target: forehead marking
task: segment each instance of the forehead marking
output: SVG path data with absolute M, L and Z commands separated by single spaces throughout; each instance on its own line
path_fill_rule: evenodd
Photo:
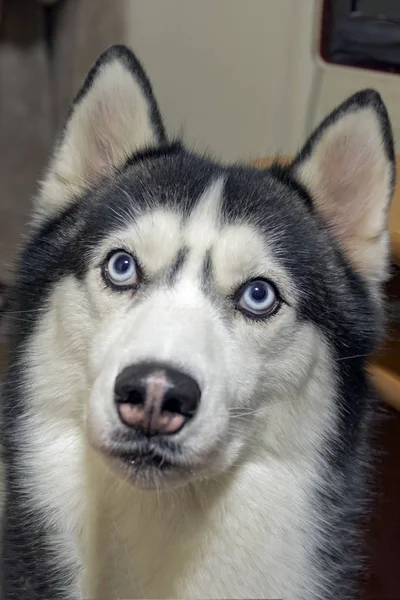
M 176 281 L 177 277 L 182 270 L 188 255 L 189 251 L 187 247 L 182 247 L 178 252 L 174 261 L 171 266 L 169 271 L 167 275 L 167 285 L 173 285 Z
M 203 193 L 194 209 L 190 215 L 183 234 L 186 244 L 189 249 L 189 253 L 185 268 L 185 273 L 190 273 L 196 276 L 200 276 L 205 262 L 206 254 L 215 242 L 220 233 L 221 225 L 221 204 L 225 182 L 224 177 L 220 177 L 212 182 Z
M 203 263 L 202 268 L 201 282 L 201 286 L 204 292 L 210 292 L 212 287 L 213 270 L 212 257 L 212 253 L 211 249 L 208 249 L 205 254 Z

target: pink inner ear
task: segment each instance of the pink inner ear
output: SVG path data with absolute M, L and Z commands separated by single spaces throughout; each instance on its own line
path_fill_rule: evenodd
M 373 235 L 370 229 L 372 225 L 377 224 L 375 219 L 382 210 L 382 194 L 386 188 L 387 170 L 386 161 L 382 159 L 383 154 L 381 148 L 367 142 L 365 132 L 356 131 L 349 134 L 341 133 L 336 140 L 331 140 L 320 159 L 318 167 L 321 188 L 322 210 L 329 219 L 330 224 L 338 237 L 346 237 L 359 234 L 363 237 Z
M 123 144 L 126 133 L 122 131 L 123 127 L 121 115 L 103 99 L 92 107 L 92 113 L 88 115 L 87 132 L 87 147 L 85 172 L 91 174 L 93 181 L 111 172 L 114 166 L 115 156 L 114 157 L 115 150 L 114 145 L 119 145 L 123 153 Z M 113 140 L 121 135 L 122 139 Z
M 87 174 L 86 178 L 91 180 L 85 181 L 89 185 L 93 185 L 101 178 L 109 173 L 110 173 L 110 163 L 107 159 L 107 149 L 100 139 L 90 141 L 91 146 L 89 154 L 85 158 L 84 172 Z
M 386 272 L 389 248 L 387 226 L 387 215 L 391 198 L 393 165 L 386 148 L 381 120 L 386 118 L 372 105 L 363 107 L 357 104 L 353 107 L 345 106 L 343 112 L 332 113 L 334 118 L 322 123 L 320 135 L 312 141 L 312 151 L 294 167 L 299 179 L 311 193 L 315 207 L 357 270 L 365 275 L 371 282 L 378 283 L 386 277 Z

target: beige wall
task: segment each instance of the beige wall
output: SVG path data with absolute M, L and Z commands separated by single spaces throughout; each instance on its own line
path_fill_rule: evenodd
M 286 153 L 295 149 L 304 135 L 304 118 L 312 73 L 312 32 L 314 0 L 126 0 L 126 40 L 139 55 L 151 78 L 169 129 L 174 133 L 184 132 L 186 139 L 200 149 L 211 149 L 225 159 L 251 158 L 278 152 Z
M 394 137 L 396 152 L 400 154 L 400 76 L 358 69 L 339 67 L 316 62 L 314 82 L 315 93 L 310 95 L 316 98 L 313 103 L 314 109 L 309 120 L 309 128 L 315 126 L 326 113 L 330 111 L 345 98 L 363 88 L 374 88 L 380 93 L 388 109 L 391 120 Z
M 124 3 L 124 39 L 137 53 L 148 71 L 170 132 L 180 134 L 183 130 L 186 140 L 198 149 L 210 149 L 225 160 L 246 159 L 279 153 L 286 154 L 294 152 L 304 140 L 307 131 L 335 106 L 352 93 L 364 87 L 373 87 L 379 90 L 387 104 L 393 123 L 397 147 L 400 151 L 400 77 L 325 65 L 316 58 L 317 19 L 322 0 L 118 0 Z

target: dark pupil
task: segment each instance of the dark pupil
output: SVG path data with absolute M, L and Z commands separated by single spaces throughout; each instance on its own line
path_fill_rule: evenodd
M 130 266 L 130 260 L 128 257 L 124 256 L 119 256 L 115 262 L 114 266 L 115 270 L 120 274 L 123 274 L 129 270 Z
M 261 302 L 265 300 L 268 294 L 268 292 L 265 286 L 261 284 L 254 284 L 251 289 L 251 298 L 256 302 Z

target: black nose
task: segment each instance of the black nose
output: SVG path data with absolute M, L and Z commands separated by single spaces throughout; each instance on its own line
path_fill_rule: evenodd
M 145 431 L 148 435 L 163 434 L 173 434 L 177 432 L 194 416 L 200 403 L 201 393 L 199 386 L 195 380 L 186 374 L 167 366 L 148 363 L 139 363 L 125 368 L 118 376 L 115 383 L 115 399 L 120 419 L 124 424 Z

